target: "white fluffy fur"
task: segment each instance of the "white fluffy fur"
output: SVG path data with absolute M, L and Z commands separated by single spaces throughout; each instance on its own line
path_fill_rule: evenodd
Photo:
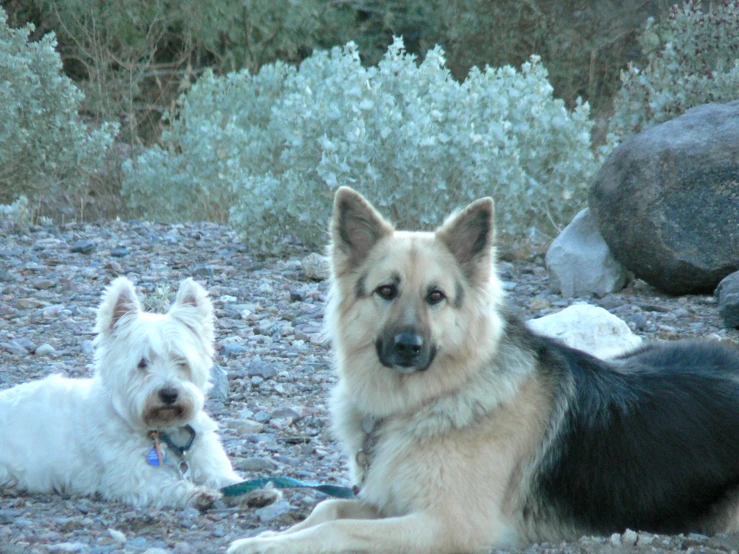
M 203 410 L 213 353 L 213 310 L 205 290 L 191 279 L 183 281 L 171 308 L 165 315 L 143 312 L 131 281 L 122 277 L 115 280 L 105 292 L 97 315 L 95 371 L 91 379 L 69 379 L 56 375 L 0 392 L 0 484 L 36 493 L 54 492 L 93 495 L 138 506 L 181 507 L 188 505 L 204 508 L 220 497 L 219 488 L 242 480 L 234 471 L 216 434 L 216 424 Z M 198 434 L 187 456 L 193 480 L 182 479 L 173 465 L 150 466 L 146 459 L 152 444 L 148 434 L 152 430 L 167 431 L 179 445 L 187 441 L 181 427 L 190 424 Z M 176 402 L 165 402 L 159 394 L 164 389 L 177 395 Z M 176 462 L 175 454 L 170 452 L 169 459 Z

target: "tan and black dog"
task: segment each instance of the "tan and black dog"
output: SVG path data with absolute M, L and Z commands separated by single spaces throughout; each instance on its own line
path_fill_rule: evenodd
M 717 343 L 682 342 L 648 347 L 607 362 L 531 332 L 506 310 L 502 288 L 495 267 L 493 201 L 480 199 L 452 216 L 435 232 L 395 231 L 360 194 L 343 187 L 336 193 L 331 231 L 332 291 L 327 317 L 339 378 L 333 398 L 333 425 L 349 457 L 353 477 L 361 489 L 356 500 L 329 500 L 321 503 L 305 521 L 281 533 L 273 533 L 234 542 L 228 552 L 266 554 L 487 552 L 491 548 L 633 530 L 708 533 L 738 529 L 737 494 L 739 483 L 739 351 Z

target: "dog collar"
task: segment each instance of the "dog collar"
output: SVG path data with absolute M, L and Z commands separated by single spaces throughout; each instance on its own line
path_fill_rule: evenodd
M 147 454 L 147 461 L 151 466 L 160 467 L 167 462 L 167 454 L 166 450 L 169 449 L 179 458 L 176 468 L 183 479 L 189 480 L 190 476 L 189 465 L 187 461 L 187 456 L 196 436 L 196 432 L 189 424 L 179 428 L 189 434 L 189 438 L 184 446 L 177 445 L 165 431 L 153 430 L 149 432 L 149 437 L 152 441 L 153 445 Z
M 358 466 L 362 468 L 362 476 L 360 480 L 360 484 L 353 487 L 356 496 L 359 492 L 366 479 L 367 474 L 370 468 L 372 455 L 378 441 L 378 433 L 376 432 L 382 422 L 373 416 L 368 414 L 362 417 L 362 428 L 365 434 L 362 445 L 357 451 L 355 455 L 355 460 Z

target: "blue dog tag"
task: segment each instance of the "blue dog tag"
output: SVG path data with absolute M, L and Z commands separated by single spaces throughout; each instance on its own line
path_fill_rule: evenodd
M 156 467 L 160 466 L 160 462 L 156 447 L 152 447 L 147 454 L 147 462 L 152 466 Z M 162 453 L 163 461 L 166 461 L 166 454 L 164 452 Z

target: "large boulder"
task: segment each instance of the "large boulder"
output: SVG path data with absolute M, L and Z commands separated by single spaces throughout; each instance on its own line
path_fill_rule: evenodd
M 681 116 L 628 138 L 611 153 L 597 175 L 590 194 L 589 205 L 601 233 L 614 256 L 638 277 L 666 292 L 674 294 L 712 292 L 723 277 L 739 269 L 739 100 L 726 104 L 709 104 L 691 109 Z
M 729 328 L 739 328 L 739 272 L 735 272 L 724 278 L 719 284 L 716 290 L 716 295 L 718 300 L 719 312 L 723 320 L 725 326 Z
M 578 213 L 572 221 L 550 245 L 545 258 L 545 262 L 552 286 L 561 292 L 563 297 L 584 296 L 596 295 L 600 296 L 621 290 L 627 281 L 627 271 L 612 255 L 597 228 L 588 208 Z

